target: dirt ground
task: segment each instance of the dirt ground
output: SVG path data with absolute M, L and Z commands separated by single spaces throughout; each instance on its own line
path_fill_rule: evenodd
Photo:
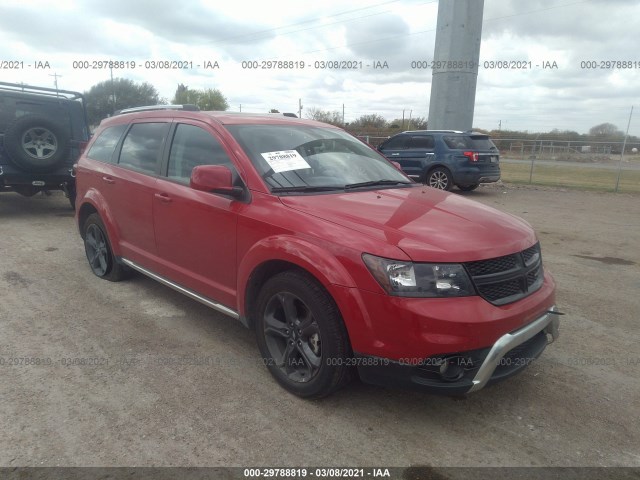
M 640 466 L 640 196 L 497 184 L 464 195 L 527 219 L 536 229 L 541 240 L 545 265 L 556 277 L 558 306 L 562 312 L 561 335 L 529 369 L 519 376 L 461 399 L 380 388 L 356 383 L 325 400 L 310 402 L 289 395 L 275 383 L 261 363 L 252 333 L 240 324 L 141 275 L 119 284 L 100 281 L 90 272 L 67 200 L 60 195 L 24 198 L 14 194 L 0 194 L 0 429 L 1 434 L 0 466 L 521 466 Z

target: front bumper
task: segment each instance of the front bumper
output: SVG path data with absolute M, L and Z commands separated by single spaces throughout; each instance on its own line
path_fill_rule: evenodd
M 460 395 L 476 391 L 486 386 L 508 378 L 520 372 L 542 354 L 547 344 L 556 340 L 559 335 L 559 319 L 555 305 L 537 319 L 516 330 L 501 336 L 491 347 L 430 357 L 417 362 L 413 361 L 398 361 L 382 358 L 356 354 L 359 375 L 363 382 L 380 385 L 415 389 L 431 393 L 451 395 Z

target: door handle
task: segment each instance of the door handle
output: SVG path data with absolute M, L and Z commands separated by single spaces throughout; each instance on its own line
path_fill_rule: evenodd
M 170 203 L 172 200 L 170 196 L 169 198 L 169 195 L 165 193 L 155 193 L 154 196 L 164 203 Z
M 107 176 L 103 176 L 102 179 L 105 182 L 109 184 L 114 184 L 115 182 L 115 180 L 111 177 Z
M 401 154 L 397 153 L 392 153 L 392 156 L 398 156 Z

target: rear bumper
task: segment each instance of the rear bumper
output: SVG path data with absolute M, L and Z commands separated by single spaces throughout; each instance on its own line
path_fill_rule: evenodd
M 460 395 L 479 390 L 484 387 L 510 377 L 522 371 L 542 354 L 547 345 L 559 337 L 559 317 L 554 312 L 555 306 L 532 322 L 512 332 L 504 334 L 490 347 L 474 350 L 434 356 L 414 361 L 399 361 L 365 355 L 356 354 L 359 375 L 364 382 L 373 384 L 418 390 L 430 393 L 450 395 Z
M 0 164 L 0 189 L 10 190 L 12 186 L 25 186 L 52 189 L 62 189 L 64 185 L 72 184 L 75 180 L 72 174 L 72 165 L 64 165 L 51 172 L 42 173 L 36 172 L 26 172 L 18 169 L 12 165 L 8 164 Z

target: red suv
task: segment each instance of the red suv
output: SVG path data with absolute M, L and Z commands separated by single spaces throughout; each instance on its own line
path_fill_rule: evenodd
M 464 198 L 413 182 L 377 152 L 337 127 L 287 116 L 198 111 L 176 106 L 135 108 L 103 121 L 77 165 L 77 221 L 92 272 L 105 280 L 118 281 L 135 269 L 241 322 L 256 332 L 258 346 L 269 371 L 284 388 L 302 397 L 324 397 L 347 383 L 357 373 L 364 382 L 456 395 L 474 391 L 518 372 L 536 358 L 559 333 L 553 279 L 543 268 L 540 246 L 532 228 L 525 221 Z

